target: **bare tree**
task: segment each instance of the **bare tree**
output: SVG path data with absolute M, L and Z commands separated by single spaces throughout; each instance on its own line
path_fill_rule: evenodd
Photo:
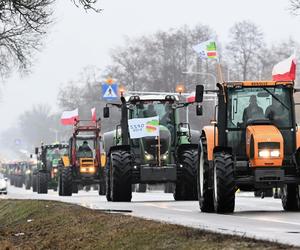
M 300 0 L 290 0 L 290 9 L 292 13 L 296 15 L 299 14 L 300 4 Z
M 259 56 L 264 45 L 263 34 L 260 30 L 258 26 L 253 23 L 249 21 L 243 21 L 237 23 L 231 28 L 230 33 L 231 40 L 226 48 L 228 57 L 232 61 L 231 65 L 231 69 L 233 73 L 235 73 L 236 80 L 244 80 L 258 78 L 260 77 L 257 73 L 257 67 L 256 67 L 259 63 Z
M 46 34 L 48 28 L 52 21 L 51 17 L 53 13 L 53 3 L 57 0 L 35 0 L 31 1 L 17 0 L 2 0 L 0 3 L 0 75 L 3 77 L 7 76 L 13 69 L 17 69 L 21 72 L 26 72 L 31 67 L 34 52 L 40 50 L 42 47 L 42 41 Z M 83 6 L 85 10 L 91 10 L 100 11 L 100 9 L 96 9 L 95 5 L 98 0 L 70 0 L 77 6 Z

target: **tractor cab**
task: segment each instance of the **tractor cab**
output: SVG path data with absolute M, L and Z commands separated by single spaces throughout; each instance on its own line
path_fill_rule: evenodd
M 246 83 L 240 84 L 236 83 L 228 84 L 225 89 L 226 105 L 226 130 L 227 132 L 225 137 L 226 143 L 232 150 L 237 159 L 250 159 L 251 166 L 259 166 L 282 165 L 283 160 L 288 161 L 292 160 L 292 156 L 295 151 L 296 146 L 295 126 L 294 110 L 292 101 L 293 91 L 292 85 L 287 83 L 282 84 L 266 85 L 263 84 L 255 86 Z M 280 159 L 280 161 L 274 161 L 274 159 Z M 258 159 L 263 157 L 264 161 Z M 257 147 L 257 152 L 253 149 Z M 267 161 L 268 157 L 271 161 Z

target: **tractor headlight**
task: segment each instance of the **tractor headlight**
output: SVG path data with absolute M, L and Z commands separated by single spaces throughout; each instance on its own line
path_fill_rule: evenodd
M 270 151 L 270 156 L 273 157 L 280 157 L 280 150 L 278 149 L 274 149 Z
M 276 158 L 280 157 L 280 143 L 278 142 L 259 142 L 258 145 L 258 156 L 261 158 Z
M 280 150 L 278 149 L 262 149 L 258 151 L 258 156 L 261 158 L 275 158 L 280 157 Z
M 145 151 L 145 158 L 148 162 L 149 161 L 154 159 L 153 155 L 150 154 Z
M 262 149 L 264 150 L 259 150 L 258 153 L 259 157 L 264 158 L 269 158 L 270 156 L 270 151 L 267 149 Z
M 55 174 L 59 171 L 58 170 L 57 168 L 53 168 L 54 175 Z
M 31 172 L 31 170 L 26 170 L 26 174 L 30 174 Z
M 162 158 L 163 160 L 167 160 L 168 158 L 168 152 L 164 154 L 163 153 Z

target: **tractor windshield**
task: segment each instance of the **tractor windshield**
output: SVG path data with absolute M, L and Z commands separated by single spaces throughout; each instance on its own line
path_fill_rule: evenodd
M 94 157 L 95 145 L 95 140 L 91 138 L 76 138 L 76 144 L 77 158 L 92 158 Z
M 130 119 L 131 118 L 144 118 L 156 116 L 159 116 L 160 121 L 160 125 L 166 125 L 174 122 L 174 117 L 173 112 L 172 105 L 169 103 L 158 101 L 146 101 L 135 105 L 135 107 L 132 111 Z
M 254 87 L 232 88 L 228 88 L 228 95 L 227 124 L 228 128 L 241 128 L 246 127 L 247 123 L 254 120 L 268 119 L 278 127 L 281 128 L 293 127 L 291 114 L 292 112 L 290 98 L 290 89 L 286 87 L 281 87 Z
M 53 160 L 57 159 L 56 160 L 60 159 L 61 153 L 60 155 L 60 150 L 57 148 L 49 148 L 51 149 L 47 149 L 47 151 L 46 156 L 48 160 Z

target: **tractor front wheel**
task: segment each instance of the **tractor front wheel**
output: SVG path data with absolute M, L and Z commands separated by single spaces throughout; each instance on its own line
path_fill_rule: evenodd
M 111 173 L 110 179 L 111 193 L 111 197 L 112 201 L 122 201 L 127 202 L 131 201 L 132 196 L 131 181 L 131 155 L 126 151 L 116 151 L 111 154 L 110 165 L 110 175 Z
M 47 194 L 48 192 L 48 180 L 47 176 L 48 177 L 47 173 L 42 172 L 38 172 L 37 179 L 37 184 L 38 182 L 37 188 L 37 192 L 40 194 Z
M 196 200 L 197 198 L 197 179 L 196 174 L 197 168 L 197 150 L 195 149 L 190 149 L 192 150 L 187 150 L 183 151 L 179 157 L 181 166 L 180 166 L 182 174 L 181 175 L 178 179 L 177 183 L 176 183 L 174 195 L 174 199 L 178 201 L 181 200 Z
M 214 208 L 215 212 L 220 213 L 231 213 L 234 211 L 235 203 L 235 193 L 236 189 L 235 185 L 234 174 L 233 160 L 231 155 L 226 153 L 219 153 L 215 155 L 214 163 L 213 186 Z
M 293 184 L 285 184 L 281 190 L 281 197 L 283 209 L 286 211 L 296 211 L 300 210 L 300 208 L 299 185 Z
M 59 179 L 59 195 L 62 196 L 72 196 L 72 191 L 73 187 L 72 182 L 72 171 L 71 167 L 63 167 L 60 174 Z
M 202 136 L 201 144 L 201 148 L 199 157 L 198 161 L 197 172 L 197 182 L 198 194 L 199 206 L 202 212 L 214 212 L 213 191 L 211 187 L 209 186 L 212 181 L 211 182 L 212 176 L 210 175 L 212 175 L 209 170 L 209 164 L 207 151 L 207 147 L 206 138 Z

